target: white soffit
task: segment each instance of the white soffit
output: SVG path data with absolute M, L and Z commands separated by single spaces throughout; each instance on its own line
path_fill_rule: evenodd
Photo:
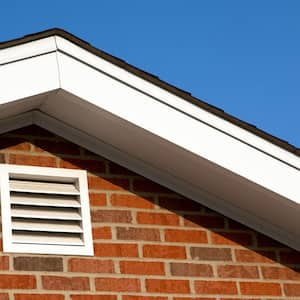
M 41 116 L 47 116 L 85 134 L 95 141 L 110 145 L 111 149 L 118 149 L 119 162 L 126 161 L 119 153 L 124 153 L 132 158 L 132 165 L 124 163 L 127 167 L 144 174 L 143 170 L 149 167 L 148 177 L 155 181 L 159 181 L 179 192 L 186 195 L 276 238 L 300 250 L 298 233 L 300 192 L 298 186 L 300 179 L 300 158 L 294 154 L 191 103 L 97 56 L 61 37 L 56 36 L 1 50 L 0 51 L 0 82 L 4 82 L 0 89 L 1 119 L 34 110 L 42 112 Z M 52 130 L 45 123 L 46 118 L 32 118 L 32 122 Z M 238 189 L 239 185 L 256 196 L 255 201 Z M 101 154 L 101 150 L 90 145 L 90 149 Z M 153 175 L 159 169 L 159 180 Z M 72 132 L 73 140 L 79 135 Z M 293 217 L 286 221 L 290 212 Z M 164 164 L 160 159 L 164 155 Z M 169 157 L 166 153 L 174 154 Z M 215 196 L 210 199 L 209 194 Z

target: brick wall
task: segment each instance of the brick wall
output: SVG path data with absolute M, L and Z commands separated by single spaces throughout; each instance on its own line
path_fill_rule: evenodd
M 186 199 L 136 174 L 37 127 L 31 126 L 0 136 L 0 163 L 6 163 L 68 168 L 80 168 L 87 169 L 89 173 L 88 177 L 95 253 L 95 257 L 82 257 L 46 255 L 10 254 L 0 253 L 0 300 L 142 300 L 208 300 L 259 299 L 263 300 L 280 299 L 300 299 L 300 254 L 242 225 L 190 200 Z

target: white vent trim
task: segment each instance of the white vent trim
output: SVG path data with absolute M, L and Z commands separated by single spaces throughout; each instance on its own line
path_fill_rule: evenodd
M 42 167 L 7 165 L 9 164 L 0 164 L 0 189 L 2 224 L 3 252 L 20 253 L 58 254 L 69 255 L 93 255 L 93 247 L 87 179 L 87 173 L 83 170 L 74 170 Z

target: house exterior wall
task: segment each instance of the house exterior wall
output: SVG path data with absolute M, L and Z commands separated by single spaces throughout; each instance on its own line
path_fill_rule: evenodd
M 31 126 L 5 134 L 0 137 L 0 163 L 67 168 L 80 168 L 88 171 L 88 178 L 95 253 L 93 257 L 48 255 L 16 254 L 0 253 L 0 300 L 97 300 L 169 300 L 208 299 L 212 300 L 253 299 L 269 300 L 274 299 L 300 299 L 300 253 L 293 250 L 207 208 L 191 200 L 187 199 L 140 176 L 36 126 Z

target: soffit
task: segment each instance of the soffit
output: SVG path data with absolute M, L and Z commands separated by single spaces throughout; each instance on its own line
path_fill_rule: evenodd
M 70 43 L 71 38 L 65 39 L 60 31 L 51 32 L 60 36 L 49 37 L 51 31 L 36 36 L 25 38 L 23 46 L 19 41 L 6 44 L 3 56 L 0 51 L 0 80 L 6 84 L 0 91 L 0 120 L 2 132 L 30 124 L 36 124 L 98 153 L 182 194 L 287 244 L 299 250 L 299 198 L 300 162 L 299 157 L 281 147 L 249 132 L 204 110 L 201 106 L 192 104 L 176 92 L 176 97 L 147 81 L 144 75 L 140 78 L 125 71 L 107 61 L 95 56 L 93 51 L 87 53 L 87 46 L 79 47 L 80 40 Z
M 0 42 L 0 49 L 6 49 L 20 45 L 24 45 L 33 41 L 44 40 L 50 37 L 58 36 L 75 44 L 93 54 L 104 59 L 117 66 L 162 88 L 182 98 L 196 106 L 208 111 L 217 116 L 251 132 L 293 153 L 298 156 L 300 156 L 300 149 L 283 140 L 264 131 L 251 124 L 239 119 L 212 105 L 200 99 L 195 97 L 190 93 L 168 83 L 162 80 L 157 76 L 146 71 L 138 68 L 117 57 L 114 56 L 93 46 L 86 41 L 77 37 L 70 33 L 58 28 L 54 28 L 41 32 L 27 35 L 23 37 L 8 41 Z M 53 40 L 53 44 L 44 48 L 44 51 L 52 52 L 55 47 L 55 43 Z

